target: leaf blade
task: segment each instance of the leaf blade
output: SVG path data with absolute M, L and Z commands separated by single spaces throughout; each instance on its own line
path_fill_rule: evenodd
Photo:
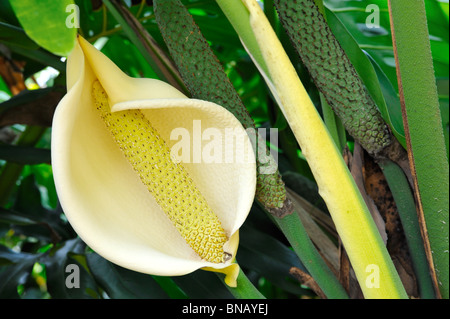
M 429 244 L 437 278 L 437 283 L 443 298 L 449 298 L 449 261 L 448 257 L 449 247 L 449 230 L 447 224 L 449 217 L 449 172 L 440 111 L 427 25 L 424 1 L 390 1 L 389 4 L 395 55 L 397 62 L 397 68 L 401 102 L 409 156 L 420 210 L 419 214 L 422 224 L 424 234 L 428 234 Z
M 70 18 L 67 12 L 71 12 L 70 8 L 76 8 L 72 0 L 54 1 L 20 0 L 11 0 L 10 3 L 18 19 L 28 36 L 44 48 L 58 55 L 67 56 L 72 50 L 75 44 L 77 28 L 71 26 L 65 22 Z

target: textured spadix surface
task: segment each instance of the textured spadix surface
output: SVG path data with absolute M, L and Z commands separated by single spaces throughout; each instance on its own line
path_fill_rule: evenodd
M 77 45 L 68 59 L 68 92 L 58 106 L 55 114 L 52 132 L 52 160 L 57 192 L 67 218 L 82 239 L 99 254 L 113 262 L 129 269 L 156 275 L 183 275 L 200 268 L 216 269 L 228 274 L 226 282 L 232 286 L 239 267 L 233 261 L 238 247 L 238 230 L 244 221 L 252 205 L 256 183 L 256 166 L 251 144 L 244 129 L 234 116 L 217 104 L 188 98 L 166 83 L 156 80 L 130 78 L 101 53 L 80 37 Z M 234 133 L 233 139 L 223 139 L 222 147 L 227 150 L 232 149 L 246 157 L 238 161 L 210 163 L 191 161 L 187 163 L 169 163 L 170 156 L 156 156 L 158 171 L 153 189 L 162 191 L 157 195 L 138 172 L 151 173 L 156 169 L 146 166 L 145 161 L 136 161 L 136 154 L 140 149 L 136 144 L 143 136 L 129 128 L 126 133 L 113 132 L 107 122 L 129 111 L 128 121 L 120 125 L 127 125 L 137 119 L 150 125 L 143 133 L 150 140 L 151 129 L 164 143 L 166 152 L 179 140 L 170 138 L 173 131 L 180 129 L 190 133 L 190 148 L 192 152 L 195 142 L 194 122 L 200 123 L 202 130 L 212 129 L 225 135 L 228 129 Z M 212 220 L 221 227 L 211 227 L 219 231 L 219 246 L 223 248 L 223 257 L 211 258 L 201 252 L 201 248 L 217 244 L 188 237 L 178 225 L 177 219 L 182 215 L 189 219 L 197 219 L 200 226 L 205 226 Z M 170 204 L 176 197 L 160 184 L 187 190 L 178 194 L 187 202 L 200 204 L 198 208 L 192 208 L 188 213 L 183 207 L 177 208 Z M 186 175 L 173 176 L 173 168 L 181 164 Z M 121 144 L 116 141 L 126 135 L 129 139 Z M 103 102 L 105 109 L 98 111 L 99 100 Z M 185 176 L 190 179 L 195 188 L 190 188 Z M 195 244 L 203 247 L 194 249 Z M 141 151 L 148 151 L 147 145 Z M 125 145 L 129 151 L 122 150 Z
M 293 1 L 277 0 L 275 2 L 282 23 L 293 44 L 311 75 L 318 88 L 324 95 L 330 105 L 339 117 L 350 134 L 371 154 L 377 154 L 392 142 L 389 130 L 372 98 L 345 52 L 341 47 L 313 0 L 297 0 Z

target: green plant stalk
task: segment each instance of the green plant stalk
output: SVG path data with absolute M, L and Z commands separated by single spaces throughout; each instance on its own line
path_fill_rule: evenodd
M 423 247 L 423 242 L 421 237 L 416 235 L 420 233 L 418 225 L 414 199 L 411 195 L 409 185 L 404 183 L 406 180 L 405 175 L 400 171 L 398 166 L 388 159 L 383 159 L 379 161 L 386 177 L 389 181 L 389 184 L 398 207 L 401 217 L 405 224 L 404 229 L 406 235 L 408 239 L 411 254 L 413 257 L 414 263 L 417 270 L 417 275 L 419 283 L 420 295 L 424 298 L 434 298 L 435 295 L 431 284 L 429 269 L 426 259 L 424 261 L 425 253 Z M 335 139 L 336 134 L 333 125 L 329 125 L 333 121 L 327 120 L 329 113 L 325 108 L 323 111 L 325 122 L 332 135 Z M 410 218 L 415 218 L 416 223 Z
M 403 0 L 393 1 L 389 0 L 389 7 L 392 33 L 397 69 L 397 74 L 404 125 L 411 170 L 415 186 L 415 193 L 419 207 L 419 217 L 425 242 L 430 244 L 426 251 L 432 259 L 440 293 L 443 298 L 449 298 L 449 169 L 443 131 L 429 38 L 424 0 Z
M 299 0 L 294 2 L 287 0 L 275 0 L 275 4 L 279 13 L 281 21 L 293 44 L 316 85 L 332 108 L 341 120 L 347 130 L 370 154 L 377 155 L 392 143 L 392 136 L 377 107 L 345 52 L 342 48 L 329 27 L 324 16 L 320 11 L 314 0 Z
M 265 75 L 269 85 L 277 96 L 286 118 L 294 133 L 310 166 L 319 188 L 319 192 L 326 203 L 341 239 L 345 247 L 359 283 L 366 298 L 408 298 L 395 268 L 367 207 L 340 153 L 297 75 L 284 50 L 256 1 L 242 0 L 241 12 L 225 11 L 226 16 L 238 14 L 241 19 L 245 18 L 251 29 L 241 30 L 239 25 L 234 25 L 238 34 L 252 32 L 257 41 L 258 48 L 269 70 L 269 75 Z M 372 276 L 371 269 L 375 269 L 377 277 L 376 283 L 371 282 Z M 218 0 L 219 5 L 230 1 Z M 251 54 L 251 48 L 247 45 Z
M 270 216 L 286 237 L 297 255 L 305 267 L 324 293 L 329 299 L 348 299 L 347 293 L 341 284 L 320 255 L 308 235 L 300 219 L 299 214 L 295 211 L 294 213 L 281 218 Z
M 325 124 L 330 133 L 339 149 L 339 150 L 343 151 L 346 146 L 346 133 L 345 129 L 340 120 L 335 114 L 322 94 L 320 94 L 323 115 Z
M 401 168 L 393 162 L 389 160 L 381 160 L 378 163 L 384 174 L 395 201 L 405 235 L 418 283 L 420 297 L 423 299 L 433 299 L 436 297 L 433 283 L 423 241 L 420 235 L 420 226 L 417 218 L 417 214 L 414 196 L 407 179 Z
M 237 287 L 234 288 L 227 285 L 225 285 L 232 295 L 237 299 L 266 299 L 256 288 L 240 268 L 239 273 L 237 280 Z M 216 274 L 221 278 L 222 283 L 223 281 L 224 275 L 219 273 Z
M 15 163 L 6 163 L 0 175 L 0 206 L 4 206 L 8 201 L 10 197 L 14 190 L 16 183 L 22 172 L 24 165 Z M 45 132 L 47 128 L 43 127 L 35 126 L 28 126 L 25 130 L 21 135 L 17 142 L 17 146 L 34 146 L 41 138 Z

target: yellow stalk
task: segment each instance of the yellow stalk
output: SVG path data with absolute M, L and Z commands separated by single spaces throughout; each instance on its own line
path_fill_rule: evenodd
M 250 23 L 265 63 L 269 71 L 268 78 L 288 122 L 309 164 L 319 188 L 320 193 L 326 203 L 350 260 L 365 297 L 370 298 L 403 298 L 407 297 L 399 277 L 367 207 L 353 180 L 341 155 L 301 82 L 296 72 L 266 17 L 255 0 L 242 0 L 249 12 Z

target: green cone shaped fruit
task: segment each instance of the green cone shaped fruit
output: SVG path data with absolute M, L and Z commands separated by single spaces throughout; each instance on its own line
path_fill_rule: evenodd
M 378 154 L 392 142 L 392 136 L 377 107 L 349 59 L 332 32 L 313 0 L 274 0 L 282 24 L 319 90 L 323 93 L 327 101 L 341 120 L 349 133 L 372 155 Z

